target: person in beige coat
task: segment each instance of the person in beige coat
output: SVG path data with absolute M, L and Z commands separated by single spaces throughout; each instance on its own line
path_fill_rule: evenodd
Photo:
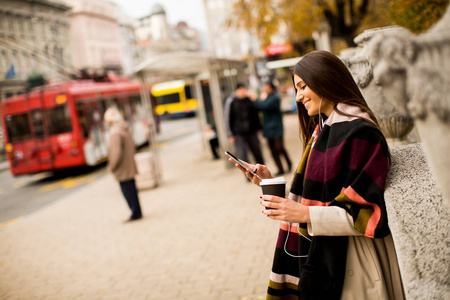
M 128 204 L 131 211 L 131 215 L 128 221 L 138 220 L 138 219 L 142 218 L 142 214 L 137 190 L 134 177 L 138 173 L 134 158 L 135 152 L 135 144 L 133 140 L 131 131 L 128 125 L 123 119 L 120 113 L 116 108 L 113 107 L 106 110 L 104 117 L 105 120 L 109 126 L 108 165 L 108 169 L 119 183 L 122 193 Z
M 293 69 L 293 79 L 296 96 L 299 127 L 304 148 L 302 158 L 293 178 L 288 197 L 279 197 L 272 195 L 261 195 L 263 212 L 268 218 L 281 221 L 266 300 L 329 300 L 333 299 L 356 300 L 403 300 L 404 296 L 395 250 L 389 228 L 384 193 L 390 162 L 389 149 L 376 118 L 364 99 L 350 72 L 338 57 L 327 51 L 314 51 L 303 56 Z M 255 184 L 260 185 L 261 179 L 274 178 L 265 165 L 246 165 L 259 176 L 245 173 Z

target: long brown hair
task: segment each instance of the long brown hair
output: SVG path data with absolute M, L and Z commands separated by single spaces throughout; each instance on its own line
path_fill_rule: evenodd
M 337 103 L 343 103 L 361 108 L 362 111 L 367 113 L 372 121 L 380 128 L 377 120 L 371 109 L 368 106 L 350 72 L 343 62 L 336 56 L 328 51 L 317 50 L 309 53 L 302 57 L 300 61 L 293 67 L 293 75 L 298 75 L 309 88 L 320 97 L 322 97 L 334 103 L 334 110 L 341 115 L 349 115 L 337 109 Z M 301 137 L 305 148 L 313 133 L 315 128 L 319 122 L 319 115 L 310 117 L 302 103 L 297 103 L 297 108 Z M 297 90 L 294 83 L 294 88 L 297 95 Z

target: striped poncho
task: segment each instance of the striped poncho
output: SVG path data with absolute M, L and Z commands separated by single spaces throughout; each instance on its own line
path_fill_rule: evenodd
M 289 198 L 308 206 L 338 206 L 347 211 L 353 219 L 354 229 L 368 237 L 375 238 L 386 237 L 389 233 L 384 197 L 385 182 L 388 170 L 388 150 L 386 142 L 382 134 L 376 126 L 368 120 L 367 114 L 361 112 L 359 108 L 338 103 L 338 110 L 360 118 L 340 115 L 334 111 L 327 120 L 321 132 L 317 128 L 306 149 L 292 182 Z M 340 299 L 345 272 L 348 236 L 308 236 L 307 224 L 290 224 L 282 222 L 280 228 L 269 284 L 267 299 Z

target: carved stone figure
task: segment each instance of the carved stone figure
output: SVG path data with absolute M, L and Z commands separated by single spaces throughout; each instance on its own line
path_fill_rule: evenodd
M 354 40 L 358 47 L 346 49 L 340 53 L 340 57 L 350 70 L 363 95 L 379 121 L 381 129 L 391 147 L 402 145 L 406 144 L 408 135 L 414 127 L 413 119 L 405 112 L 396 110 L 394 106 L 386 99 L 382 89 L 373 79 L 373 69 L 370 60 L 370 56 L 371 50 L 369 42 L 373 37 L 382 32 L 388 32 L 407 31 L 399 26 L 384 27 L 366 30 L 361 34 L 357 36 Z M 417 140 L 413 139 L 414 143 Z
M 450 299 L 450 279 L 448 271 L 450 252 L 448 245 L 448 236 L 450 220 L 450 154 L 450 81 L 450 6 L 444 16 L 433 28 L 420 35 L 414 35 L 405 29 L 381 32 L 370 41 L 369 46 L 374 81 L 381 86 L 383 93 L 399 113 L 413 118 L 422 143 L 399 147 L 392 149 L 393 164 L 389 174 L 385 195 L 390 227 L 396 248 L 405 291 L 407 299 Z
M 393 32 L 382 32 L 370 41 L 371 57 L 371 62 L 373 66 L 373 75 L 376 82 L 381 85 L 385 96 L 395 107 L 398 112 L 408 115 L 413 118 L 428 158 L 430 162 L 431 169 L 442 191 L 445 204 L 450 207 L 450 105 L 450 6 L 443 17 L 436 25 L 426 32 L 416 36 L 406 30 L 400 30 Z

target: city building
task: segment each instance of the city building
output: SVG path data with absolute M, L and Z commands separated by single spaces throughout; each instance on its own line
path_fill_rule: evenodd
M 146 58 L 162 53 L 170 51 L 171 43 L 170 29 L 164 8 L 158 4 L 152 7 L 150 14 L 140 18 L 137 21 L 136 30 L 136 34 L 141 51 L 141 56 Z
M 71 8 L 60 1 L 52 0 L 2 0 L 0 6 L 0 100 L 15 95 L 24 91 L 27 77 L 34 72 L 42 74 L 48 80 L 63 80 L 69 78 L 72 68 L 70 49 L 68 12 Z
M 188 26 L 187 22 L 180 21 L 174 26 L 170 26 L 167 20 L 166 12 L 160 4 L 157 4 L 152 7 L 150 14 L 138 19 L 136 23 L 136 34 L 141 53 L 141 58 L 148 58 L 163 53 L 175 51 L 202 51 L 201 36 L 199 31 Z
M 64 0 L 72 9 L 69 16 L 70 22 L 70 35 L 73 52 L 72 53 L 74 66 L 79 71 L 85 71 L 91 74 L 95 74 L 104 73 L 108 71 L 113 71 L 118 74 L 122 74 L 123 70 L 122 54 L 119 25 L 116 14 L 115 6 L 106 0 Z
M 141 60 L 140 51 L 139 47 L 137 43 L 136 30 L 135 26 L 136 20 L 132 18 L 123 12 L 122 9 L 115 5 L 116 14 L 119 27 L 119 36 L 121 48 L 122 58 L 123 74 L 127 75 L 133 72 L 134 68 Z
M 234 1 L 222 0 L 204 0 L 206 16 L 207 20 L 209 43 L 209 48 L 218 58 L 222 58 L 240 60 L 245 60 L 250 57 L 264 57 L 264 53 L 260 46 L 257 38 L 248 31 L 243 29 L 227 28 L 225 24 L 228 17 L 232 14 Z
M 180 20 L 172 29 L 172 50 L 179 51 L 179 50 L 190 51 L 199 51 L 202 49 L 200 32 L 199 31 L 188 26 L 186 22 Z

